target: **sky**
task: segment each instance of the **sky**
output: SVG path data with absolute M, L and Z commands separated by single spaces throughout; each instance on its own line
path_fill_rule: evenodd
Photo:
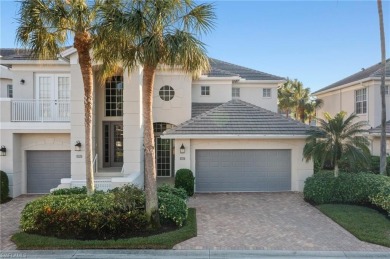
M 214 30 L 207 35 L 203 35 L 201 39 L 207 46 L 208 55 L 211 57 L 264 72 L 301 81 L 305 87 L 309 87 L 313 92 L 381 61 L 378 9 L 376 0 L 357 1 L 337 0 L 319 1 L 315 0 L 307 1 L 298 1 L 294 0 L 286 1 L 219 1 L 212 1 L 215 7 L 216 18 Z M 7 0 L 0 0 L 0 48 L 7 48 L 20 47 L 15 44 L 15 32 L 18 25 L 17 17 L 19 2 Z M 382 0 L 386 39 L 387 57 L 390 57 L 390 0 Z

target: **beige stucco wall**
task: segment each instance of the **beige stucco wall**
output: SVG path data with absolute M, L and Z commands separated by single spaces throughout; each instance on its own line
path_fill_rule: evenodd
M 153 108 L 153 122 L 164 122 L 172 124 L 177 125 L 191 118 L 191 84 L 192 82 L 191 75 L 186 74 L 175 71 L 161 71 L 156 73 L 154 85 Z M 165 85 L 169 85 L 175 90 L 174 97 L 169 101 L 164 101 L 160 98 L 159 93 L 160 88 Z
M 355 91 L 360 89 L 367 88 L 367 114 L 358 114 L 359 120 L 363 121 L 367 121 L 370 127 L 377 127 L 380 123 L 381 109 L 380 86 L 380 82 L 372 80 L 369 81 L 352 84 L 349 86 L 344 88 L 338 89 L 325 93 L 321 94 L 317 94 L 317 98 L 323 99 L 324 103 L 323 107 L 317 110 L 317 114 L 318 118 L 324 119 L 323 112 L 329 112 L 333 116 L 337 113 L 341 111 L 345 111 L 348 115 L 355 112 Z M 386 102 L 387 120 L 390 120 L 390 95 L 386 95 Z M 390 80 L 386 81 L 386 85 L 390 85 Z
M 213 80 L 201 79 L 192 82 L 192 102 L 199 103 L 224 103 L 230 101 L 232 98 L 232 80 Z M 210 96 L 201 96 L 201 86 L 210 86 Z
M 378 135 L 374 136 L 370 136 L 371 144 L 370 149 L 371 147 L 371 154 L 376 156 L 380 156 L 380 136 Z M 386 152 L 389 156 L 390 154 L 390 137 L 387 137 L 386 144 Z
M 240 97 L 239 99 L 263 108 L 277 113 L 277 93 L 278 83 L 268 83 L 270 84 L 262 83 L 251 84 L 247 83 L 236 83 L 232 86 L 240 88 Z M 267 88 L 271 89 L 271 97 L 263 97 L 263 88 Z
M 286 149 L 291 150 L 291 175 L 292 191 L 303 191 L 304 183 L 305 179 L 313 174 L 313 161 L 307 162 L 303 160 L 302 153 L 305 142 L 305 139 L 285 139 L 281 140 L 275 139 L 194 139 L 190 140 L 186 139 L 175 139 L 175 146 L 178 147 L 183 143 L 186 148 L 186 154 L 180 154 L 177 147 L 175 151 L 175 166 L 176 170 L 183 168 L 190 168 L 194 173 L 196 178 L 196 166 L 195 151 L 203 149 Z
M 25 129 L 26 130 L 18 130 L 12 129 L 10 130 L 1 130 L 1 136 L 0 138 L 1 144 L 6 146 L 7 150 L 6 156 L 0 156 L 0 169 L 6 172 L 9 177 L 10 185 L 10 196 L 15 197 L 27 192 L 27 178 L 26 151 L 33 150 L 70 150 L 70 137 L 69 130 L 41 130 L 37 131 Z

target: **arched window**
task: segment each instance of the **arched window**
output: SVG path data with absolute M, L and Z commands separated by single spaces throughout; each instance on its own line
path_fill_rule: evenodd
M 123 77 L 121 76 L 114 76 L 106 80 L 105 87 L 105 116 L 109 117 L 116 116 L 123 116 Z

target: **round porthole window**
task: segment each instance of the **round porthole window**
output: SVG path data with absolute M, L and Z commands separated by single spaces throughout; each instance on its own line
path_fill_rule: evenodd
M 169 101 L 173 99 L 175 92 L 174 94 L 174 90 L 171 86 L 167 85 L 164 85 L 166 86 L 161 87 L 159 91 L 159 95 L 161 99 L 165 101 Z

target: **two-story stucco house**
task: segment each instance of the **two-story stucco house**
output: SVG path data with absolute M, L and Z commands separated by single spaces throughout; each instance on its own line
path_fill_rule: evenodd
M 158 71 L 155 80 L 153 112 L 158 182 L 172 182 L 175 172 L 181 168 L 190 168 L 196 176 L 196 192 L 245 191 L 299 191 L 303 189 L 304 180 L 313 173 L 313 163 L 302 160 L 302 152 L 308 126 L 277 114 L 277 88 L 286 80 L 280 77 L 210 58 L 211 69 L 196 80 L 181 71 Z M 26 53 L 9 53 L 0 60 L 10 74 L 6 78 L 12 89 L 12 96 L 2 83 L 0 104 L 1 109 L 0 144 L 6 148 L 5 154 L 0 156 L 1 168 L 10 177 L 11 197 L 26 193 L 47 193 L 51 188 L 80 186 L 85 184 L 83 87 L 76 49 L 70 48 L 62 52 L 57 60 L 34 60 Z M 130 73 L 126 71 L 115 75 L 100 85 L 96 79 L 93 129 L 95 181 L 97 189 L 108 189 L 128 183 L 143 185 L 144 178 L 142 100 L 142 66 Z
M 370 67 L 361 69 L 361 71 L 336 82 L 313 93 L 316 96 L 324 101 L 324 105 L 319 109 L 317 111 L 317 117 L 324 119 L 323 112 L 329 112 L 332 116 L 341 111 L 347 112 L 347 114 L 356 113 L 361 121 L 368 121 L 368 127 L 372 129 L 370 132 L 371 142 L 371 153 L 378 156 L 380 152 L 380 139 L 381 107 L 380 84 L 381 86 L 381 63 L 378 63 Z M 390 97 L 389 93 L 390 77 L 390 58 L 386 62 L 386 106 L 387 120 L 390 120 Z M 387 142 L 387 148 L 389 154 L 390 152 L 390 141 Z M 390 130 L 387 131 L 388 139 L 390 140 Z

